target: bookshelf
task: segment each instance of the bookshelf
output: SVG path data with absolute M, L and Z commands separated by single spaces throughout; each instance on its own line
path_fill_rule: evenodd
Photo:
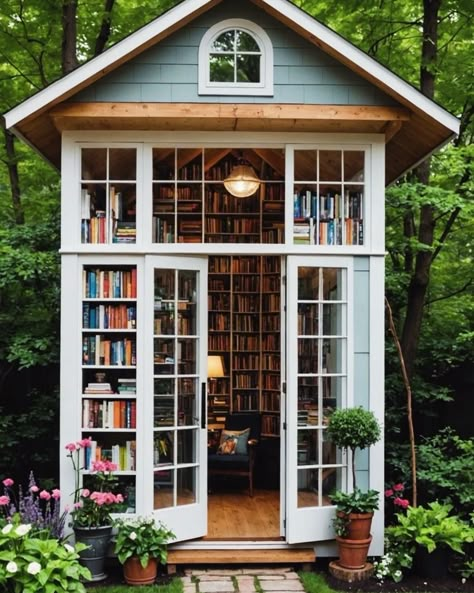
M 224 377 L 210 380 L 208 390 L 208 421 L 210 429 L 223 428 L 227 414 L 231 412 L 255 411 L 262 413 L 262 436 L 278 436 L 280 419 L 281 361 L 280 328 L 280 301 L 281 281 L 280 258 L 272 256 L 210 256 L 209 264 L 209 353 L 222 356 L 226 373 Z
M 295 176 L 293 188 L 293 244 L 346 245 L 357 246 L 365 244 L 364 225 L 364 152 L 353 150 L 296 150 L 295 155 Z
M 135 148 L 83 148 L 81 152 L 81 195 L 80 203 L 81 213 L 81 243 L 90 244 L 119 244 L 136 243 L 136 165 L 137 157 Z
M 82 329 L 81 333 L 82 347 L 81 426 L 82 438 L 91 437 L 91 447 L 85 449 L 84 468 L 84 484 L 87 485 L 87 476 L 94 461 L 109 460 L 116 464 L 120 491 L 126 493 L 127 512 L 133 512 L 135 507 L 136 471 L 137 384 L 136 380 L 137 282 L 137 270 L 135 266 L 94 266 L 84 265 L 82 269 Z
M 223 180 L 230 172 L 240 151 L 227 149 L 179 149 L 153 148 L 153 194 L 152 239 L 154 243 L 284 243 L 284 178 L 267 165 L 259 191 L 253 196 L 243 199 L 232 196 L 224 189 Z

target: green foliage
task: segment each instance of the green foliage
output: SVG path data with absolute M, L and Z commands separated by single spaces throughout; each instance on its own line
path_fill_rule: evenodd
M 330 417 L 327 429 L 329 439 L 338 447 L 349 449 L 353 451 L 357 448 L 364 449 L 374 444 L 380 439 L 381 433 L 381 429 L 379 424 L 372 411 L 363 409 L 361 406 L 355 408 L 339 409 L 334 411 Z
M 0 532 L 0 584 L 4 593 L 36 593 L 40 591 L 47 593 L 85 593 L 85 588 L 82 581 L 90 579 L 90 573 L 88 569 L 80 565 L 78 552 L 86 547 L 78 543 L 75 548 L 67 544 L 61 543 L 56 539 L 40 539 L 30 535 L 31 525 L 15 522 L 4 525 Z
M 433 500 L 437 499 L 445 503 L 451 503 L 460 515 L 467 518 L 474 505 L 474 439 L 461 439 L 452 429 L 448 428 L 430 438 L 425 438 L 418 448 L 418 479 L 425 496 Z
M 169 542 L 175 538 L 175 535 L 160 522 L 156 522 L 153 518 L 145 518 L 140 517 L 130 520 L 118 520 L 115 525 L 118 529 L 115 541 L 115 552 L 121 564 L 125 564 L 126 560 L 132 557 L 138 557 L 142 566 L 146 567 L 150 558 L 155 558 L 162 564 L 166 564 L 167 558 L 167 546 Z
M 462 521 L 457 515 L 450 515 L 453 505 L 431 502 L 427 506 L 409 507 L 406 514 L 398 513 L 397 518 L 397 524 L 386 529 L 387 537 L 393 541 L 403 542 L 409 552 L 413 556 L 417 545 L 424 547 L 430 553 L 439 546 L 447 546 L 459 553 L 464 553 L 464 546 L 474 541 L 474 528 L 466 522 Z

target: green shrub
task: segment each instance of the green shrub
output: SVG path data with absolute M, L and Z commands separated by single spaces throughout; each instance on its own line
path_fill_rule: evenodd
M 61 593 L 85 593 L 86 589 L 81 581 L 90 579 L 90 573 L 88 569 L 80 565 L 78 552 L 87 547 L 78 543 L 75 548 L 56 539 L 40 539 L 36 537 L 30 537 L 31 525 L 14 521 L 5 525 L 0 531 L 0 590 L 6 593 Z

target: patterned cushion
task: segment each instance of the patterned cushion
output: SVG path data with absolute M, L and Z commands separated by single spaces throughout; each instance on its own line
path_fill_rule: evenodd
M 231 455 L 235 454 L 244 455 L 248 455 L 248 441 L 250 433 L 250 428 L 239 431 L 233 431 L 224 429 L 221 434 L 220 444 L 217 453 L 221 455 Z

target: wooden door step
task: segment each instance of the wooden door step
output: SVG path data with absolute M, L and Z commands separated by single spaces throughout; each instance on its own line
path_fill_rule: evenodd
M 315 562 L 315 552 L 313 548 L 287 548 L 283 549 L 224 549 L 220 550 L 210 549 L 203 550 L 193 549 L 168 549 L 168 564 L 172 571 L 172 566 L 181 565 L 199 564 L 203 565 L 212 564 L 245 564 L 302 563 L 306 564 Z

